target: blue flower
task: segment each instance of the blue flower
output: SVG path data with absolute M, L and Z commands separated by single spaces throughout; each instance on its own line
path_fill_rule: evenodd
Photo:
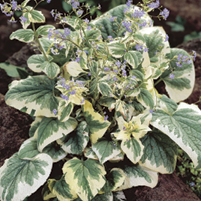
M 170 37 L 166 34 L 164 42 L 167 42 L 169 38 Z
M 159 7 L 159 0 L 157 0 L 156 3 L 152 2 L 153 3 L 146 5 L 150 8 L 153 8 L 154 9 Z
M 113 41 L 113 37 L 112 36 L 108 36 L 108 38 L 110 42 Z
M 47 3 L 50 3 L 51 1 L 52 0 L 47 0 Z
M 28 20 L 25 16 L 21 16 L 23 17 L 20 17 L 22 23 L 24 23 Z
M 174 79 L 175 75 L 174 74 L 170 74 L 169 77 L 169 79 Z
M 88 25 L 89 21 L 87 18 L 83 20 L 85 21 L 83 22 L 86 22 Z
M 132 0 L 127 0 L 129 1 L 125 4 L 129 7 L 130 7 L 132 2 Z
M 164 17 L 165 21 L 169 15 L 169 10 L 165 8 L 164 9 L 161 13 L 160 11 L 160 15 Z
M 17 2 L 13 0 L 14 1 L 11 1 L 13 11 L 14 10 L 18 9 L 17 8 Z
M 87 30 L 91 30 L 91 26 L 87 26 Z
M 105 122 L 108 118 L 108 115 L 107 114 L 104 118 Z
M 54 108 L 52 112 L 56 115 L 57 114 L 57 110 L 55 109 Z
M 68 37 L 69 36 L 71 32 L 69 28 L 64 28 L 64 35 Z
M 176 64 L 178 67 L 182 67 L 182 66 L 181 62 L 176 62 Z

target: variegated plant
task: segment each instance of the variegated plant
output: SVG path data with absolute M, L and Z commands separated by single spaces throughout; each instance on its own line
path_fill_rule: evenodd
M 34 116 L 34 121 L 31 126 L 29 134 L 30 138 L 23 143 L 18 152 L 8 159 L 0 169 L 0 201 L 18 201 L 23 200 L 34 192 L 47 181 L 43 189 L 43 200 L 72 200 L 95 201 L 99 200 L 116 201 L 126 200 L 122 190 L 137 186 L 145 185 L 152 188 L 156 186 L 158 179 L 158 173 L 171 174 L 175 169 L 178 145 L 189 155 L 197 168 L 201 168 L 201 112 L 196 105 L 190 105 L 180 102 L 188 97 L 191 93 L 194 85 L 195 77 L 194 66 L 192 61 L 195 57 L 180 49 L 170 48 L 166 34 L 161 27 L 154 27 L 148 12 L 158 7 L 159 2 L 146 1 L 139 7 L 131 5 L 130 1 L 111 10 L 100 17 L 92 21 L 80 19 L 84 11 L 77 0 L 70 1 L 77 17 L 72 17 L 51 11 L 54 18 L 59 19 L 64 28 L 56 29 L 51 25 L 44 25 L 35 30 L 35 23 L 43 23 L 45 19 L 42 13 L 27 5 L 30 0 L 25 0 L 21 5 L 17 5 L 15 1 L 1 5 L 2 11 L 8 15 L 13 10 L 22 9 L 21 21 L 23 28 L 12 33 L 10 37 L 26 43 L 32 43 L 40 50 L 41 54 L 32 55 L 27 62 L 29 68 L 39 74 L 19 81 L 13 81 L 5 97 L 7 104 Z M 54 162 L 63 161 L 62 175 L 58 174 L 57 178 L 49 178 Z M 158 93 L 155 87 L 160 81 L 164 82 L 169 97 Z M 167 17 L 167 8 L 160 12 L 160 16 Z M 31 23 L 32 28 L 28 28 Z

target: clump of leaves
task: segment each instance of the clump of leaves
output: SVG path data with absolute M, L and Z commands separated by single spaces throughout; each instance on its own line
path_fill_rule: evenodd
M 133 6 L 130 0 L 124 5 L 118 6 L 91 22 L 86 18 L 82 6 L 77 0 L 69 0 L 76 17 L 72 17 L 69 13 L 63 15 L 55 10 L 51 10 L 51 15 L 62 24 L 63 29 L 56 29 L 51 25 L 45 25 L 35 28 L 35 23 L 45 23 L 45 18 L 41 12 L 35 9 L 39 2 L 34 7 L 28 6 L 29 0 L 25 0 L 21 5 L 14 1 L 0 5 L 2 10 L 7 15 L 12 16 L 10 21 L 15 21 L 12 15 L 15 10 L 21 10 L 23 14 L 20 18 L 23 29 L 18 30 L 11 34 L 10 39 L 16 39 L 23 42 L 36 44 L 41 53 L 33 55 L 27 60 L 28 67 L 37 74 L 18 81 L 13 81 L 5 97 L 6 103 L 35 117 L 29 132 L 30 138 L 23 143 L 18 152 L 8 159 L 0 169 L 0 200 L 5 201 L 11 201 L 22 200 L 33 193 L 44 184 L 43 193 L 43 200 L 82 200 L 86 201 L 95 200 L 126 200 L 122 190 L 141 185 L 156 187 L 158 180 L 158 173 L 169 174 L 175 170 L 177 155 L 177 144 L 190 156 L 196 168 L 201 168 L 201 151 L 199 147 L 201 140 L 201 112 L 196 105 L 191 105 L 181 102 L 191 94 L 195 79 L 195 72 L 193 62 L 196 56 L 195 51 L 190 56 L 186 51 L 175 48 L 170 48 L 167 35 L 161 27 L 154 27 L 148 12 L 157 8 L 161 10 L 158 17 L 166 19 L 169 14 L 169 10 L 159 7 L 159 1 L 146 1 L 138 6 Z M 62 171 L 53 178 L 49 178 L 54 163 L 63 161 Z M 154 86 L 163 81 L 170 98 L 157 92 Z M 96 9 L 101 9 L 100 4 Z

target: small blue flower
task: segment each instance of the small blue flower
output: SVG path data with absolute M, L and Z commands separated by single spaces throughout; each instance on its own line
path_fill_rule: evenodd
M 78 16 L 81 16 L 83 14 L 83 10 L 79 10 L 77 13 Z
M 150 8 L 153 8 L 154 9 L 159 7 L 159 0 L 157 0 L 156 3 L 152 2 L 153 3 L 146 5 Z
M 168 34 L 167 36 L 166 34 L 164 42 L 167 42 L 169 38 Z
M 104 118 L 105 122 L 108 118 L 108 115 L 107 114 Z
M 47 3 L 50 3 L 51 1 L 52 0 L 47 0 Z
M 112 36 L 108 36 L 108 38 L 110 42 L 113 41 L 113 37 Z
M 169 79 L 174 79 L 175 75 L 174 74 L 170 74 L 169 77 Z
M 22 23 L 24 23 L 28 20 L 25 16 L 21 16 L 23 17 L 20 17 Z
M 83 20 L 85 21 L 83 22 L 86 22 L 88 25 L 89 21 L 87 18 Z
M 169 10 L 165 8 L 164 9 L 161 13 L 160 11 L 160 15 L 164 17 L 165 21 L 169 15 Z
M 132 2 L 132 0 L 128 0 L 126 4 L 129 8 L 130 7 Z
M 14 1 L 11 1 L 13 11 L 14 10 L 18 9 L 17 8 L 17 2 L 13 0 Z
M 53 109 L 53 112 L 56 116 L 57 114 L 57 110 L 55 109 Z
M 69 36 L 71 32 L 69 28 L 64 28 L 64 35 L 68 37 Z
M 192 182 L 188 184 L 192 187 L 196 185 L 194 184 L 196 183 Z
M 176 64 L 178 67 L 182 67 L 182 66 L 181 62 L 176 62 Z
M 91 30 L 91 26 L 87 26 L 87 30 Z

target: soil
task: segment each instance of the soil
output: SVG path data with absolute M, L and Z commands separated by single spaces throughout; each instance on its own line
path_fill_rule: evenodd
M 201 0 L 184 0 L 180 1 L 170 0 L 160 0 L 161 3 L 171 11 L 168 21 L 175 21 L 177 14 L 187 20 L 184 32 L 172 32 L 170 27 L 163 21 L 155 20 L 155 25 L 163 26 L 169 36 L 171 47 L 175 47 L 177 46 L 185 50 L 190 53 L 194 49 L 197 53 L 196 61 L 194 62 L 196 75 L 196 80 L 194 89 L 192 94 L 185 102 L 190 103 L 194 103 L 198 101 L 201 94 L 201 39 L 193 40 L 183 44 L 184 35 L 191 33 L 193 31 L 201 31 L 201 17 L 200 12 L 201 4 Z M 0 139 L 1 137 L 0 146 L 0 166 L 2 165 L 4 160 L 16 152 L 17 152 L 22 142 L 28 138 L 28 131 L 33 120 L 30 116 L 5 104 L 4 96 L 8 89 L 8 85 L 14 79 L 6 75 L 4 70 L 0 69 Z M 189 200 L 194 201 L 200 200 L 192 191 L 189 187 L 182 182 L 175 174 L 169 175 L 159 175 L 159 184 L 153 189 L 146 187 L 138 187 L 126 190 L 125 193 L 128 200 L 129 201 L 185 201 Z M 17 41 L 9 41 L 9 35 L 21 26 L 18 24 L 9 24 L 6 16 L 0 14 L 0 62 L 8 61 L 12 64 L 17 66 L 26 67 L 26 59 L 35 52 L 31 46 Z M 53 24 L 58 27 L 58 26 L 52 19 L 48 10 L 41 9 L 46 16 L 48 24 Z M 159 90 L 163 91 L 164 87 L 161 83 Z M 201 102 L 198 105 L 201 110 Z

